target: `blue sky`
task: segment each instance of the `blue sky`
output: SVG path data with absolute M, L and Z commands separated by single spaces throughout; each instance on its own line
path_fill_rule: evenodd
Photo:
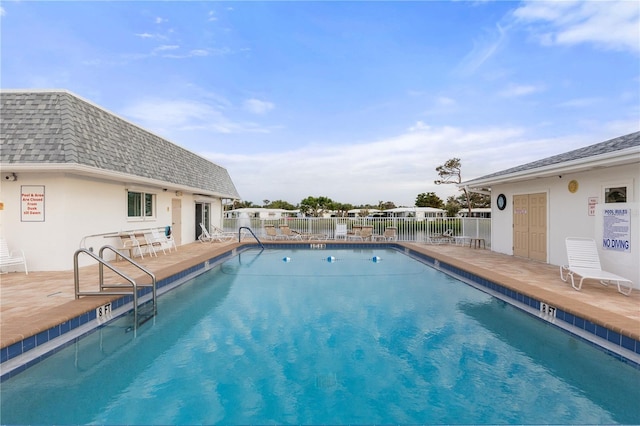
M 420 192 L 434 192 L 444 199 L 459 192 L 451 185 L 437 186 L 435 168 L 453 156 L 461 158 L 465 180 L 640 130 L 640 1 L 527 2 L 496 1 L 258 2 L 133 1 L 129 2 L 64 2 L 2 1 L 1 8 L 0 86 L 4 89 L 65 89 L 227 168 L 242 198 L 262 205 L 262 200 L 285 200 L 295 204 L 308 196 L 326 196 L 340 202 L 377 204 L 381 200 L 411 207 Z

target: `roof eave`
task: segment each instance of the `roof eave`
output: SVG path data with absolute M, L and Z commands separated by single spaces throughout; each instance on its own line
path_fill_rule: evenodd
M 569 161 L 517 172 L 484 178 L 479 178 L 457 184 L 459 188 L 465 187 L 474 188 L 488 188 L 494 185 L 520 182 L 530 180 L 548 177 L 561 174 L 584 172 L 590 170 L 634 163 L 640 163 L 640 146 L 635 146 L 630 148 L 590 157 Z
M 10 172 L 16 173 L 25 172 L 33 172 L 44 173 L 48 172 L 63 173 L 120 182 L 125 185 L 137 185 L 150 187 L 191 193 L 226 199 L 239 199 L 238 194 L 228 194 L 203 188 L 199 188 L 167 182 L 156 179 L 142 177 L 125 173 L 101 169 L 79 164 L 59 163 L 0 163 L 0 168 L 3 173 Z

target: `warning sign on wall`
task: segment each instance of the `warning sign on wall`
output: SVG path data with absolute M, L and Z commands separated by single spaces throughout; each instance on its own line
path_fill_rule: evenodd
M 630 209 L 622 208 L 624 209 L 606 208 L 603 211 L 603 249 L 626 252 L 630 252 Z
M 24 222 L 45 222 L 45 185 L 23 185 L 21 188 L 21 220 Z

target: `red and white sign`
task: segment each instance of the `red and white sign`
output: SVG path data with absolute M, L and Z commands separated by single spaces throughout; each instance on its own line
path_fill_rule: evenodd
M 23 185 L 21 188 L 21 220 L 24 222 L 45 222 L 45 185 Z

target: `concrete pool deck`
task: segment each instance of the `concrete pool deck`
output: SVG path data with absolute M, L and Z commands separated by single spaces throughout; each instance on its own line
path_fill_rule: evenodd
M 640 341 L 640 289 L 635 289 L 628 297 L 619 293 L 615 285 L 605 287 L 592 281 L 586 281 L 580 293 L 561 280 L 556 266 L 492 252 L 488 250 L 454 245 L 432 245 L 400 242 L 399 245 L 424 254 L 556 307 L 631 338 Z M 0 275 L 0 348 L 6 347 L 94 309 L 116 298 L 115 296 L 84 297 L 75 300 L 73 270 L 50 272 L 13 272 Z M 181 246 L 175 251 L 155 257 L 135 258 L 136 262 L 153 272 L 158 280 L 162 279 L 238 247 L 253 242 L 249 241 L 241 243 L 234 242 L 206 244 L 197 242 Z M 81 289 L 85 291 L 97 291 L 98 267 L 94 265 L 80 268 Z M 124 262 L 120 261 L 113 263 L 139 282 L 147 282 L 149 278 Z M 113 282 L 119 278 L 114 274 L 105 269 L 105 282 Z M 291 241 L 274 242 L 269 240 L 269 244 L 297 244 Z M 333 241 L 320 241 L 319 243 L 342 243 Z M 352 245 L 359 243 L 347 242 Z

